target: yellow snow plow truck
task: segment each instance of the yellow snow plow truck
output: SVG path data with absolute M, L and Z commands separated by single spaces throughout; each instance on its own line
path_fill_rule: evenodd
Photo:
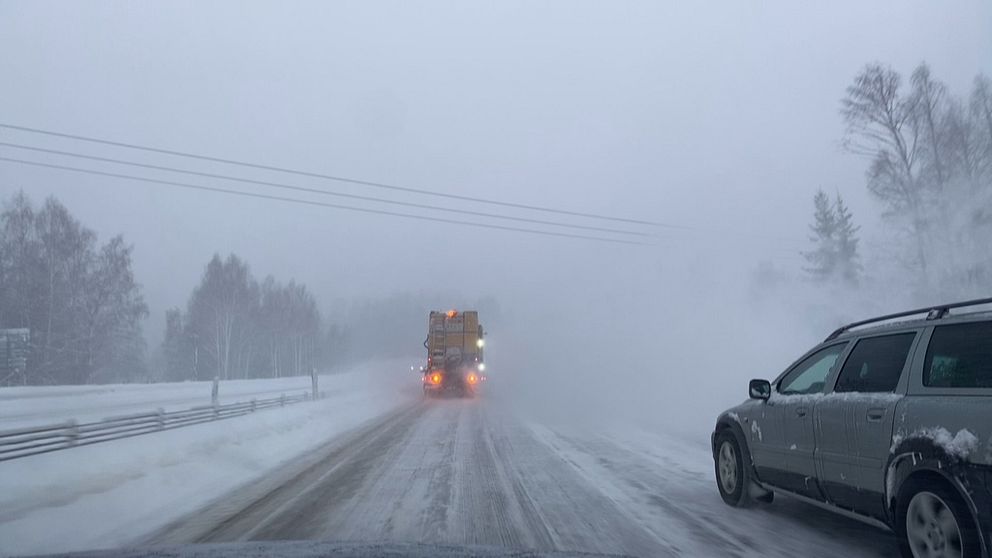
M 465 311 L 450 310 L 430 312 L 428 335 L 424 345 L 427 350 L 427 363 L 423 373 L 423 389 L 425 396 L 430 397 L 451 393 L 466 397 L 473 397 L 480 389 L 482 384 L 486 381 L 484 355 L 485 338 L 483 328 L 479 322 L 477 311 Z

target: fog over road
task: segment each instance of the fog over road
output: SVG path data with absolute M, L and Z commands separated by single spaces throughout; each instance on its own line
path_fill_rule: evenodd
M 234 492 L 137 543 L 158 544 L 268 540 L 396 541 L 448 544 L 470 544 L 545 550 L 575 550 L 643 556 L 837 556 L 890 556 L 895 551 L 890 534 L 785 498 L 755 510 L 735 510 L 723 505 L 714 487 L 705 451 L 699 446 L 645 449 L 613 437 L 566 434 L 525 420 L 496 402 L 482 398 L 471 400 L 447 399 L 420 402 L 393 412 L 333 440 L 278 472 Z

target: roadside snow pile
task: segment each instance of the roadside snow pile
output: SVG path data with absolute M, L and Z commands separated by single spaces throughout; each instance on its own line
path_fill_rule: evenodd
M 71 419 L 83 422 L 100 420 L 110 417 L 152 411 L 162 407 L 165 411 L 184 410 L 191 407 L 211 404 L 212 382 L 207 381 L 147 384 L 118 384 L 100 385 L 0 387 L 0 430 L 57 423 Z M 221 381 L 219 388 L 219 403 L 224 404 L 276 397 L 280 395 L 298 395 L 311 390 L 311 380 L 308 375 L 282 378 Z M 331 395 L 345 387 L 334 375 L 321 375 L 319 379 L 319 390 Z M 410 366 L 404 361 L 405 369 Z
M 896 434 L 893 438 L 893 443 L 891 451 L 895 451 L 898 446 L 906 439 L 931 439 L 937 446 L 942 448 L 947 454 L 961 460 L 966 460 L 970 454 L 978 448 L 979 442 L 978 438 L 967 429 L 962 429 L 952 436 L 949 430 L 943 427 L 930 427 L 917 430 L 908 435 Z
M 262 411 L 243 417 L 45 454 L 0 463 L 0 555 L 60 552 L 121 546 L 192 511 L 231 490 L 262 475 L 327 442 L 331 438 L 411 401 L 420 388 L 418 379 L 409 373 L 406 361 L 364 365 L 348 373 L 321 377 L 322 389 L 333 395 L 318 401 Z

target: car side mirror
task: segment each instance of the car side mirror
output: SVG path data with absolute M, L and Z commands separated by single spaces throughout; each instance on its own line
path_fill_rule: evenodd
M 771 390 L 771 385 L 769 381 L 761 379 L 752 379 L 749 383 L 749 397 L 752 399 L 767 400 L 770 398 Z

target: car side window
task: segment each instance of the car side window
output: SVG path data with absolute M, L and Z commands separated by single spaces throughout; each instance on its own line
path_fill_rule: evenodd
M 894 392 L 908 357 L 909 351 L 916 334 L 912 332 L 862 339 L 858 341 L 840 372 L 834 392 Z
M 822 349 L 814 353 L 796 365 L 779 383 L 778 391 L 782 394 L 807 394 L 821 392 L 826 378 L 834 367 L 838 358 L 847 344 L 839 343 Z
M 992 388 L 992 322 L 975 322 L 936 327 L 931 337 L 924 364 L 923 385 L 930 387 L 975 388 Z

